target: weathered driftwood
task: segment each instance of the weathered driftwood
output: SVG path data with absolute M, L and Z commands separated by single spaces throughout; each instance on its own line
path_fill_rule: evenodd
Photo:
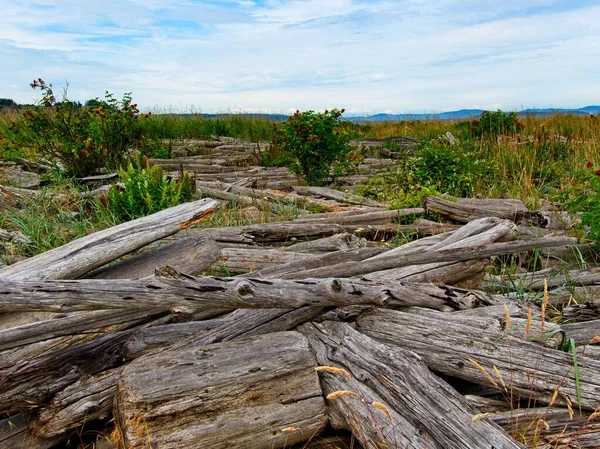
M 166 351 L 138 358 L 126 367 L 118 383 L 116 403 L 116 416 L 127 447 L 165 447 L 210 448 L 249 447 L 267 449 L 285 447 L 304 441 L 321 432 L 327 423 L 324 402 L 315 369 L 316 363 L 305 338 L 297 332 L 283 332 L 231 342 Z
M 386 251 L 384 248 L 368 247 L 353 251 L 339 251 L 326 254 L 302 261 L 293 262 L 269 268 L 265 268 L 242 276 L 247 277 L 272 278 L 281 277 L 285 277 L 292 280 L 296 274 L 300 274 L 308 270 L 324 267 L 350 261 L 358 261 L 370 258 L 375 255 L 380 254 Z
M 5 281 L 0 279 L 0 311 L 12 310 L 19 311 L 46 311 L 63 313 L 90 310 L 98 311 L 103 309 L 152 310 L 185 309 L 191 311 L 214 308 L 296 308 L 305 306 L 320 307 L 366 304 L 384 305 L 394 301 L 403 301 L 403 294 L 407 297 L 408 305 L 416 305 L 410 297 L 410 292 L 400 285 L 391 287 L 350 279 L 311 279 L 297 280 L 206 277 L 186 276 L 185 279 L 151 278 L 136 280 L 81 280 L 33 282 L 29 281 Z
M 85 279 L 132 279 L 141 278 L 153 275 L 156 268 L 168 265 L 182 272 L 193 275 L 202 273 L 217 261 L 220 253 L 219 247 L 211 240 L 199 236 L 180 239 L 125 259 L 113 264 L 105 266 L 85 275 Z
M 505 242 L 461 247 L 459 252 L 453 248 L 417 252 L 413 252 L 403 255 L 381 255 L 376 258 L 358 262 L 348 262 L 322 268 L 304 271 L 302 277 L 333 277 L 342 276 L 351 277 L 379 271 L 419 264 L 438 262 L 455 262 L 471 260 L 529 250 L 537 248 L 568 244 L 576 240 L 572 238 L 558 237 L 556 238 L 544 238 L 533 241 L 519 242 Z
M 567 448 L 588 449 L 597 449 L 600 439 L 600 421 L 589 413 L 580 414 L 571 410 L 556 407 L 550 408 L 521 408 L 488 415 L 487 418 L 500 426 L 510 433 L 541 449 Z
M 307 336 L 316 354 L 318 363 L 322 365 L 320 374 L 322 387 L 329 400 L 328 405 L 341 415 L 365 448 L 391 447 L 488 449 L 492 447 L 505 448 L 517 448 L 522 447 L 496 426 L 485 420 L 472 421 L 474 414 L 463 397 L 443 381 L 431 373 L 418 356 L 408 351 L 382 344 L 354 330 L 346 323 L 326 322 L 321 324 L 305 324 L 298 329 Z
M 14 280 L 69 279 L 80 277 L 86 273 L 152 242 L 176 233 L 180 230 L 197 223 L 209 217 L 217 206 L 217 201 L 209 199 L 204 199 L 199 201 L 182 204 L 133 221 L 121 224 L 76 240 L 60 247 L 25 260 L 0 270 L 0 278 Z
M 294 190 L 299 193 L 305 195 L 315 195 L 334 200 L 343 203 L 358 205 L 364 205 L 373 207 L 386 208 L 387 205 L 362 196 L 324 187 L 302 186 L 294 186 Z
M 35 435 L 30 429 L 30 417 L 29 413 L 20 413 L 6 417 L 0 414 L 0 446 L 3 449 L 49 449 L 55 447 L 61 440 L 61 438 L 45 438 Z
M 85 377 L 56 394 L 50 403 L 39 411 L 31 425 L 36 435 L 45 438 L 50 438 L 63 434 L 71 429 L 82 425 L 87 422 L 112 416 L 112 411 L 117 380 L 123 368 L 119 367 L 93 376 Z
M 156 315 L 156 310 L 142 310 L 135 308 L 131 310 L 96 310 L 85 313 L 78 313 L 5 329 L 0 331 L 0 351 L 26 346 L 34 343 L 51 340 L 59 337 L 100 332 L 105 328 L 117 325 L 134 325 Z
M 249 198 L 286 204 L 312 205 L 330 210 L 334 208 L 336 203 L 329 202 L 308 197 L 291 192 L 284 192 L 276 190 L 264 189 L 255 189 L 243 186 L 238 183 L 227 184 L 227 183 L 218 182 L 217 185 L 213 183 L 213 187 L 223 191 Z M 205 181 L 196 182 L 201 189 L 205 186 L 210 187 Z
M 506 396 L 519 395 L 524 398 L 533 398 L 546 403 L 554 400 L 558 403 L 564 403 L 567 398 L 574 404 L 580 403 L 583 408 L 592 410 L 600 407 L 600 362 L 587 358 L 578 358 L 578 381 L 574 371 L 572 354 L 548 348 L 513 337 L 504 332 L 490 330 L 484 322 L 479 326 L 474 326 L 472 319 L 467 326 L 450 314 L 440 316 L 412 314 L 391 310 L 380 309 L 368 312 L 360 316 L 357 322 L 360 331 L 388 345 L 397 346 L 416 352 L 432 370 L 482 384 L 495 386 Z M 556 389 L 558 394 L 553 398 Z
M 587 321 L 600 319 L 600 298 L 596 298 L 580 304 L 573 304 L 566 307 L 563 311 L 563 321 L 568 322 Z
M 40 406 L 50 399 L 57 393 L 86 375 L 93 375 L 121 365 L 123 361 L 123 347 L 129 337 L 137 330 L 142 327 L 167 323 L 172 320 L 172 316 L 163 313 L 141 325 L 124 330 L 116 326 L 116 332 L 98 335 L 94 334 L 91 341 L 84 339 L 79 344 L 75 338 L 73 343 L 70 338 L 67 345 L 61 338 L 54 346 L 47 347 L 40 353 L 29 359 L 14 360 L 11 365 L 0 368 L 0 402 L 3 411 L 14 411 L 27 410 Z
M 445 199 L 432 196 L 425 196 L 422 201 L 423 207 L 429 211 L 434 212 L 447 219 L 461 223 L 466 223 L 475 219 L 486 217 L 496 217 L 510 220 L 517 222 L 527 218 L 530 223 L 535 221 L 536 213 L 530 212 L 520 200 L 508 199 L 468 199 L 460 198 L 455 201 L 450 201 Z
M 332 236 L 305 242 L 300 242 L 290 246 L 286 247 L 286 251 L 293 252 L 315 254 L 321 254 L 336 251 L 348 251 L 357 250 L 366 246 L 366 240 L 360 238 L 353 234 L 347 233 L 339 233 Z
M 581 322 L 565 323 L 560 326 L 566 333 L 569 338 L 574 338 L 576 345 L 584 345 L 589 344 L 592 339 L 597 338 L 596 344 L 600 344 L 600 318 L 595 320 L 590 320 Z
M 600 285 L 600 269 L 595 268 L 591 268 L 587 270 L 566 270 L 555 268 L 551 268 L 531 273 L 518 274 L 509 276 L 494 276 L 490 275 L 486 276 L 486 281 L 482 287 L 489 289 L 513 290 L 517 287 L 529 290 L 543 290 L 545 283 L 549 289 L 561 287 L 565 285 L 573 286 Z
M 313 223 L 316 222 L 325 221 L 329 223 L 344 224 L 359 224 L 364 225 L 389 223 L 394 219 L 400 217 L 421 214 L 425 210 L 421 208 L 407 208 L 409 209 L 387 210 L 363 211 L 348 213 L 347 212 L 315 214 L 311 214 L 297 219 L 296 223 L 309 222 Z
M 222 275 L 234 275 L 251 272 L 288 263 L 314 259 L 315 255 L 296 252 L 290 252 L 285 248 L 278 249 L 272 248 L 251 247 L 247 248 L 238 248 L 232 247 L 221 249 L 221 255 L 218 261 L 213 268 L 215 274 Z

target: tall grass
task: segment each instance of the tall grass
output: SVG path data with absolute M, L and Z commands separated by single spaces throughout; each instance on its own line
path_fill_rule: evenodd
M 266 119 L 237 115 L 226 115 L 213 118 L 206 118 L 201 115 L 181 115 L 161 114 L 152 116 L 143 122 L 143 132 L 147 137 L 162 139 L 202 139 L 222 136 L 233 137 L 255 142 L 268 140 L 272 139 L 272 121 Z

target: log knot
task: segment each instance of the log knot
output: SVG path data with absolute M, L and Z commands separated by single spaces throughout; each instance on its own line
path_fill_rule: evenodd
M 241 297 L 243 298 L 254 297 L 254 291 L 251 285 L 247 282 L 242 282 L 235 288 L 235 292 Z

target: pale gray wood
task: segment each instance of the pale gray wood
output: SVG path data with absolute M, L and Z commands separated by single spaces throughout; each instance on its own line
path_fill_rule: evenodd
M 576 241 L 574 238 L 560 237 L 555 238 L 549 237 L 533 241 L 519 242 L 504 242 L 461 247 L 459 252 L 453 248 L 445 248 L 438 250 L 433 250 L 417 252 L 411 252 L 405 255 L 390 255 L 386 254 L 367 261 L 341 263 L 333 266 L 309 270 L 302 273 L 302 277 L 310 278 L 343 276 L 348 277 L 363 275 L 368 273 L 419 264 L 438 262 L 455 262 L 486 258 L 493 256 L 530 250 L 537 248 L 566 245 Z
M 205 346 L 193 346 L 140 357 L 126 367 L 118 383 L 116 405 L 118 423 L 124 434 L 126 447 L 162 447 L 211 448 L 252 447 L 268 449 L 286 447 L 307 440 L 321 432 L 327 423 L 324 402 L 315 369 L 316 363 L 305 337 L 296 332 L 282 332 L 235 341 Z
M 380 210 L 372 212 L 370 211 L 364 213 L 343 215 L 343 213 L 338 213 L 333 215 L 323 216 L 325 214 L 311 214 L 296 220 L 297 223 L 306 222 L 313 222 L 325 221 L 338 224 L 359 224 L 363 225 L 389 223 L 394 219 L 400 217 L 421 214 L 425 212 L 423 208 L 407 208 L 409 209 L 389 210 Z
M 483 370 L 493 378 L 503 393 L 507 394 L 509 389 L 524 398 L 534 398 L 545 403 L 549 402 L 555 390 L 561 388 L 556 403 L 564 403 L 565 394 L 574 405 L 578 403 L 577 389 L 571 354 L 541 346 L 509 335 L 505 332 L 491 330 L 484 324 L 475 327 L 470 319 L 468 324 L 462 324 L 460 317 L 455 318 L 453 313 L 442 316 L 411 314 L 393 310 L 377 309 L 361 315 L 357 321 L 358 329 L 377 340 L 392 346 L 396 346 L 416 352 L 432 370 L 484 385 L 493 385 Z M 579 378 L 578 384 L 581 396 L 581 406 L 585 409 L 594 409 L 600 406 L 600 362 L 582 357 L 577 359 Z M 502 381 L 506 384 L 507 391 L 503 390 Z M 497 368 L 503 380 L 495 372 Z M 469 361 L 474 360 L 480 367 Z
M 597 336 L 600 341 L 600 319 L 592 320 L 580 322 L 565 323 L 560 326 L 566 333 L 569 338 L 573 338 L 578 346 L 587 344 Z M 599 340 L 596 344 L 600 343 Z
M 387 208 L 387 205 L 362 196 L 325 187 L 303 186 L 295 186 L 294 190 L 298 193 L 305 195 L 316 195 L 335 200 L 342 203 L 358 205 L 363 205 L 380 208 Z
M 119 367 L 96 375 L 82 378 L 55 395 L 51 402 L 40 410 L 32 423 L 32 427 L 37 435 L 44 438 L 51 438 L 65 433 L 88 422 L 100 419 L 106 419 L 112 416 L 112 411 L 117 380 L 123 368 Z
M 319 254 L 337 251 L 351 251 L 366 247 L 366 239 L 362 239 L 351 233 L 341 233 L 327 237 L 306 242 L 300 242 L 287 247 L 285 251 L 302 253 Z
M 152 310 L 157 311 L 173 309 L 190 311 L 214 308 L 296 308 L 304 306 L 322 307 L 361 304 L 385 305 L 391 302 L 393 297 L 404 303 L 405 296 L 409 305 L 416 305 L 401 285 L 391 287 L 350 279 L 307 279 L 301 280 L 201 277 L 186 276 L 185 280 L 159 277 L 136 280 L 81 280 L 32 282 L 28 281 L 5 281 L 0 279 L 0 311 L 46 311 L 63 313 L 89 310 L 96 311 L 104 309 Z
M 168 243 L 125 259 L 113 264 L 105 266 L 85 275 L 85 279 L 132 279 L 141 278 L 153 275 L 156 268 L 167 265 L 171 266 L 177 270 L 192 275 L 200 274 L 216 262 L 221 251 L 214 241 L 201 237 L 189 237 Z
M 73 279 L 152 242 L 173 234 L 187 227 L 195 224 L 210 216 L 217 206 L 217 201 L 210 199 L 204 199 L 198 201 L 179 205 L 136 220 L 130 221 L 81 238 L 62 246 L 4 268 L 0 270 L 0 278 L 9 280 Z
M 529 223 L 540 223 L 543 218 L 534 212 L 530 212 L 520 200 L 510 199 L 470 199 L 460 198 L 455 201 L 451 201 L 438 197 L 428 196 L 422 199 L 423 207 L 429 211 L 434 212 L 445 218 L 461 223 L 466 223 L 475 219 L 486 217 L 496 217 L 505 219 L 509 219 L 516 222 L 526 218 Z
M 0 402 L 4 411 L 13 411 L 30 410 L 32 406 L 41 405 L 48 401 L 58 392 L 75 382 L 83 376 L 96 374 L 121 365 L 124 361 L 123 352 L 124 345 L 128 339 L 136 330 L 148 326 L 164 324 L 172 320 L 172 315 L 167 315 L 137 326 L 123 329 L 117 326 L 114 333 L 93 334 L 92 340 L 78 339 L 59 340 L 54 346 L 46 347 L 43 351 L 28 359 L 16 360 L 14 364 L 0 368 Z M 1 363 L 5 361 L 0 358 Z
M 53 339 L 60 337 L 101 332 L 106 327 L 118 325 L 133 325 L 157 315 L 157 310 L 142 310 L 133 308 L 133 310 L 101 310 L 82 313 L 77 313 L 65 316 L 59 316 L 53 319 L 13 327 L 0 331 L 0 351 L 3 351 Z
M 600 297 L 598 297 L 585 302 L 581 304 L 572 304 L 566 307 L 563 311 L 563 320 L 567 322 L 588 321 L 600 319 Z
M 476 449 L 503 448 L 522 448 L 498 427 L 485 420 L 473 422 L 474 411 L 470 408 L 464 398 L 448 385 L 430 372 L 417 355 L 401 349 L 384 345 L 356 331 L 346 323 L 326 322 L 321 324 L 305 324 L 298 329 L 308 337 L 320 365 L 345 369 L 349 376 L 328 372 L 320 372 L 321 384 L 326 395 L 342 390 L 351 391 L 358 396 L 346 396 L 328 400 L 328 406 L 344 416 L 351 429 L 365 448 L 395 447 Z M 384 405 L 390 416 L 373 406 L 374 401 Z
M 536 441 L 536 449 L 574 448 L 581 449 L 598 449 L 600 440 L 600 423 L 597 418 L 590 419 L 591 413 L 584 413 L 580 415 L 577 411 L 572 415 L 567 408 L 553 407 L 551 408 L 520 408 L 488 415 L 488 419 L 501 426 L 507 431 L 526 439 L 532 443 Z
M 351 251 L 339 251 L 326 254 L 302 261 L 293 262 L 269 268 L 266 268 L 243 275 L 247 277 L 274 278 L 279 277 L 293 279 L 296 274 L 300 274 L 311 269 L 316 269 L 350 261 L 358 261 L 370 258 L 372 256 L 386 252 L 386 248 L 369 247 Z
M 6 417 L 3 415 L 0 419 L 0 447 L 3 449 L 48 449 L 52 448 L 62 440 L 62 438 L 45 438 L 35 435 L 30 429 L 30 423 L 31 419 L 29 413 L 20 413 Z
M 241 248 L 230 247 L 221 249 L 221 254 L 218 262 L 213 265 L 213 274 L 230 276 L 257 271 L 295 262 L 309 261 L 316 257 L 312 254 L 308 254 L 290 251 L 283 247 L 280 249 L 273 248 L 251 247 Z

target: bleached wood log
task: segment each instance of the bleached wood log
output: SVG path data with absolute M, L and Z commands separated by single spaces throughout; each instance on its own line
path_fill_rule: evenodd
M 446 314 L 442 317 L 412 314 L 391 310 L 379 309 L 362 314 L 357 321 L 358 329 L 377 340 L 392 346 L 399 346 L 417 353 L 432 370 L 481 384 L 495 386 L 501 393 L 510 395 L 508 388 L 516 395 L 549 403 L 558 388 L 559 392 L 556 398 L 556 403 L 565 403 L 565 396 L 576 405 L 580 394 L 582 408 L 593 410 L 600 406 L 600 397 L 597 392 L 600 387 L 600 362 L 587 358 L 578 358 L 578 381 L 575 377 L 572 354 L 543 347 L 509 335 L 504 332 L 488 330 L 484 324 L 475 327 L 470 319 L 468 325 L 463 324 L 451 314 Z
M 600 422 L 589 413 L 574 413 L 565 408 L 555 407 L 551 408 L 521 408 L 513 410 L 490 414 L 486 418 L 502 427 L 508 432 L 514 433 L 526 441 L 535 442 L 535 447 L 541 449 L 569 448 L 586 449 L 597 449 L 600 438 Z
M 368 247 L 353 251 L 338 251 L 314 257 L 310 259 L 288 263 L 274 267 L 266 268 L 250 273 L 243 275 L 245 277 L 273 278 L 282 277 L 293 279 L 296 274 L 300 274 L 307 270 L 319 268 L 350 261 L 358 261 L 370 258 L 375 255 L 380 254 L 386 251 L 384 248 Z
M 210 199 L 204 199 L 199 201 L 182 204 L 133 221 L 124 223 L 92 234 L 81 238 L 62 246 L 4 268 L 0 270 L 0 278 L 10 280 L 74 279 L 81 276 L 88 272 L 150 243 L 173 234 L 187 227 L 195 224 L 209 217 L 217 206 L 217 201 Z
M 116 326 L 115 332 L 98 335 L 94 333 L 91 340 L 87 339 L 61 339 L 38 353 L 28 359 L 16 359 L 8 367 L 0 357 L 3 366 L 0 370 L 0 403 L 5 411 L 16 411 L 27 410 L 45 403 L 57 393 L 86 375 L 93 375 L 121 365 L 123 361 L 123 347 L 130 336 L 136 331 L 146 326 L 165 324 L 172 321 L 173 316 L 160 313 L 158 317 L 133 327 L 130 325 L 124 328 Z
M 600 343 L 600 319 L 561 324 L 561 328 L 565 331 L 568 337 L 574 339 L 577 345 L 586 345 L 593 339 L 597 337 L 598 341 L 596 344 Z
M 301 276 L 306 277 L 333 277 L 342 276 L 351 277 L 379 271 L 426 263 L 456 262 L 487 258 L 493 256 L 518 252 L 544 247 L 558 246 L 571 243 L 577 240 L 572 238 L 560 237 L 556 238 L 542 238 L 534 241 L 518 242 L 505 242 L 461 247 L 459 251 L 451 247 L 423 252 L 412 252 L 405 255 L 381 255 L 374 259 L 357 262 L 347 262 L 328 267 L 305 271 Z
M 100 310 L 83 313 L 78 313 L 47 320 L 9 328 L 4 330 L 0 330 L 0 351 L 12 349 L 54 339 L 60 337 L 93 333 L 98 332 L 111 326 L 127 324 L 133 325 L 156 315 L 157 310 L 141 310 L 133 307 L 133 310 Z
M 179 271 L 192 275 L 200 274 L 216 262 L 220 254 L 220 248 L 211 240 L 199 236 L 180 239 L 141 253 L 110 265 L 102 267 L 83 276 L 87 279 L 132 279 L 141 278 L 153 275 L 156 268 L 168 265 Z
M 425 209 L 419 208 L 407 208 L 409 209 L 387 210 L 379 210 L 360 213 L 345 214 L 342 212 L 336 214 L 328 213 L 330 215 L 320 214 L 311 214 L 297 219 L 296 222 L 300 223 L 305 222 L 313 222 L 325 221 L 338 224 L 359 224 L 364 225 L 390 223 L 393 219 L 405 216 L 415 215 L 423 213 Z
M 116 416 L 128 447 L 175 447 L 184 443 L 187 448 L 213 448 L 248 447 L 270 449 L 284 447 L 307 440 L 321 431 L 327 423 L 324 402 L 315 369 L 316 363 L 305 338 L 297 332 L 282 332 L 230 342 L 171 350 L 138 358 L 126 367 L 118 383 L 116 403 Z
M 531 290 L 543 290 L 545 281 L 549 289 L 558 288 L 566 285 L 573 286 L 600 285 L 600 269 L 595 268 L 591 268 L 587 270 L 566 270 L 555 268 L 551 268 L 532 273 L 517 274 L 510 276 L 486 276 L 485 288 L 508 290 L 513 290 L 517 284 L 520 288 Z
M 566 307 L 563 311 L 563 320 L 567 322 L 573 322 L 597 320 L 600 319 L 600 298 L 595 298 L 580 304 L 573 304 Z
M 307 261 L 315 258 L 314 254 L 307 254 L 295 252 L 291 252 L 284 248 L 279 249 L 254 247 L 248 248 L 239 248 L 231 247 L 221 249 L 221 255 L 218 262 L 213 267 L 215 274 L 228 276 L 252 272 L 263 269 L 282 265 L 287 263 Z
M 305 324 L 298 329 L 308 338 L 320 365 L 325 366 L 320 374 L 322 388 L 328 397 L 328 407 L 341 414 L 361 443 L 366 448 L 394 447 L 487 449 L 491 447 L 512 448 L 522 447 L 496 426 L 485 420 L 472 421 L 474 414 L 463 397 L 442 380 L 431 373 L 418 356 L 408 351 L 382 344 L 354 330 L 346 323 L 327 322 L 320 324 Z M 336 391 L 352 392 L 340 394 L 336 399 Z
M 295 186 L 294 190 L 299 193 L 305 195 L 316 195 L 335 200 L 342 203 L 358 205 L 363 205 L 380 208 L 386 208 L 387 205 L 362 196 L 333 189 L 324 187 L 304 186 Z
M 49 449 L 55 447 L 61 440 L 61 438 L 45 438 L 35 435 L 30 429 L 30 422 L 31 418 L 29 413 L 19 413 L 8 417 L 1 416 L 0 421 L 0 446 L 3 449 Z
M 106 371 L 94 376 L 85 377 L 56 394 L 49 404 L 41 409 L 32 423 L 31 427 L 39 437 L 46 438 L 56 437 L 87 422 L 112 416 L 112 411 L 117 380 L 123 368 L 119 367 L 112 370 Z
M 455 201 L 450 201 L 445 199 L 432 196 L 425 196 L 422 201 L 423 207 L 429 211 L 434 212 L 447 219 L 461 223 L 466 223 L 475 219 L 486 217 L 496 217 L 510 220 L 517 222 L 527 219 L 528 223 L 539 223 L 544 218 L 534 212 L 530 212 L 520 200 L 508 199 L 470 199 L 460 198 Z
M 332 236 L 306 242 L 302 242 L 286 247 L 286 251 L 291 252 L 314 254 L 319 254 L 337 251 L 345 251 L 343 252 L 357 250 L 366 246 L 366 240 L 360 238 L 353 234 L 347 233 L 339 233 Z
M 393 300 L 390 294 L 399 297 L 400 285 L 397 289 L 351 279 L 311 279 L 298 280 L 204 277 L 185 276 L 185 280 L 158 277 L 135 280 L 82 280 L 34 282 L 28 281 L 0 281 L 0 310 L 68 312 L 109 309 L 165 311 L 169 309 L 185 309 L 191 311 L 214 308 L 296 308 L 306 306 L 318 307 L 339 306 L 354 304 L 368 304 L 385 305 Z M 407 299 L 411 303 L 410 294 Z

